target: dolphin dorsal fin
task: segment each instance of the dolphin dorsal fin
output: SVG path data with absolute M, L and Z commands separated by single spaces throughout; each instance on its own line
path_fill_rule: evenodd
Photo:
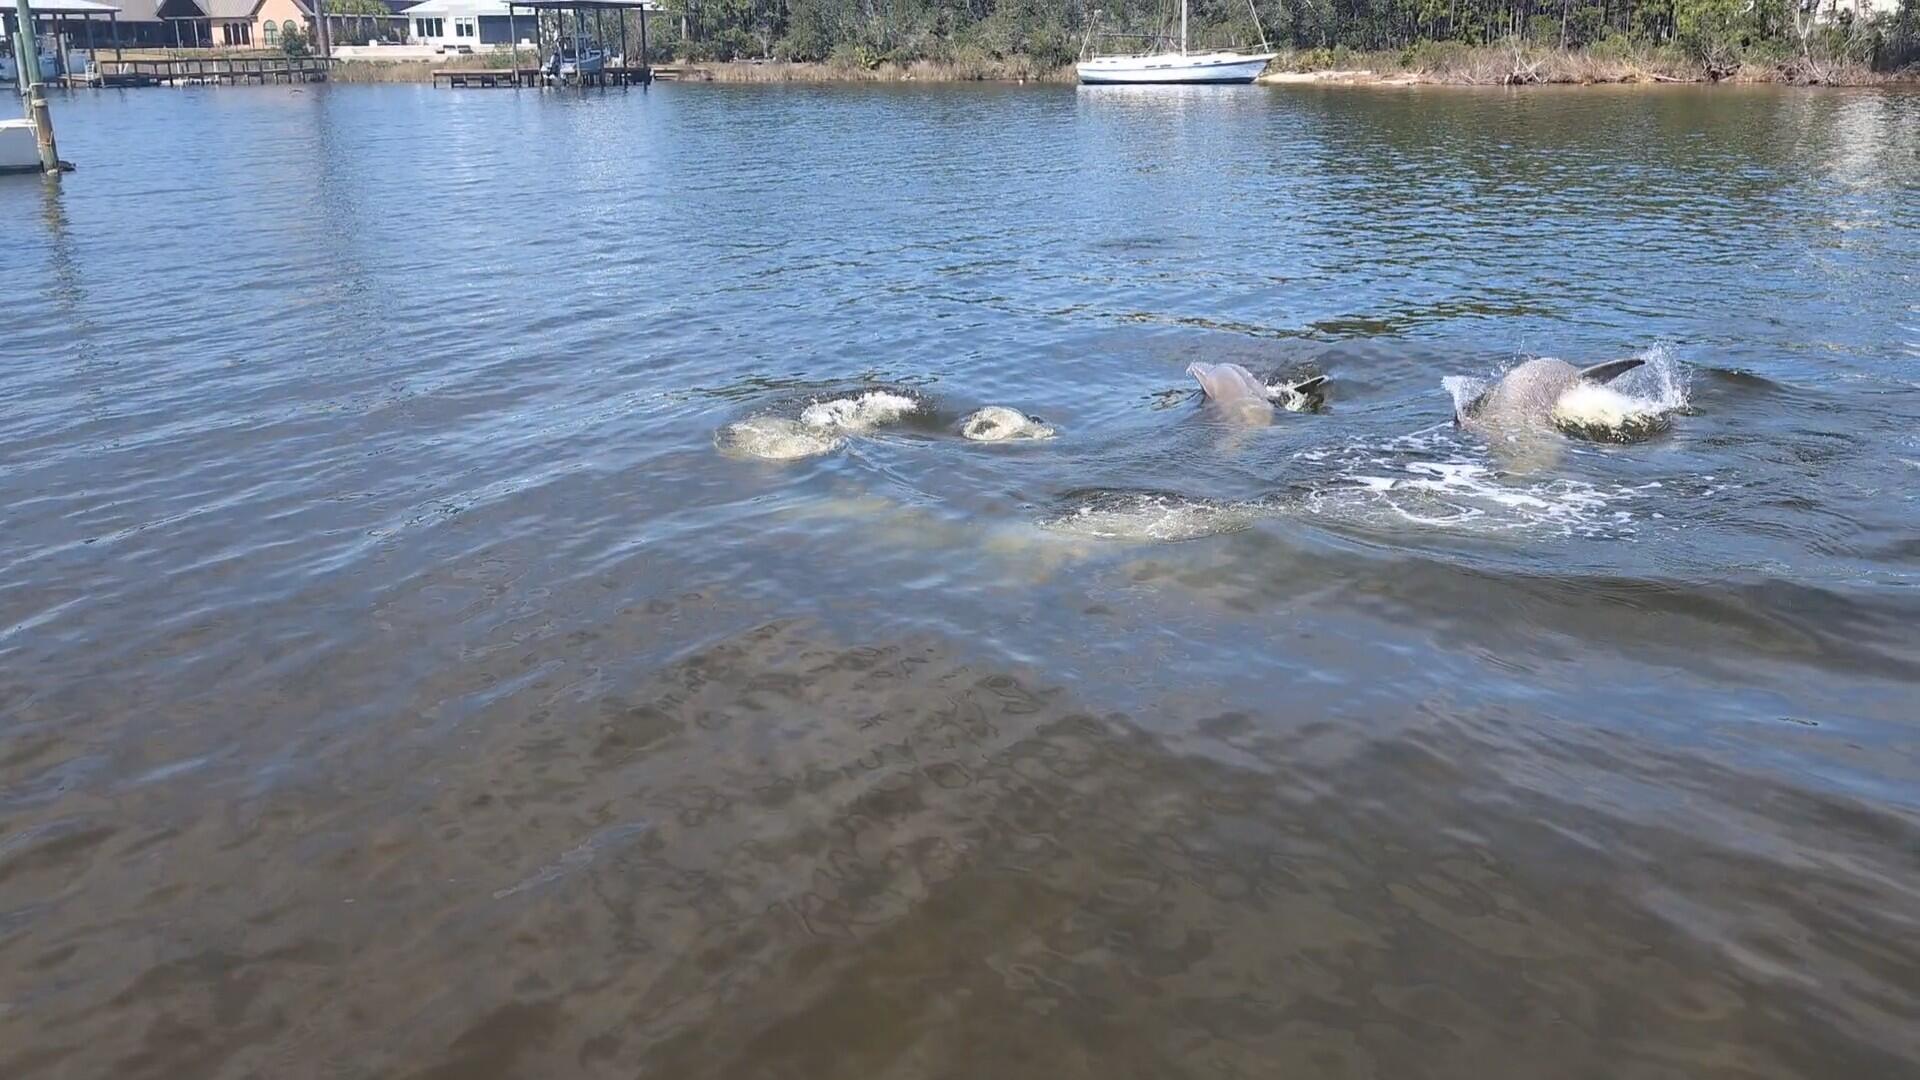
M 1628 358 L 1599 364 L 1583 369 L 1579 372 L 1581 378 L 1598 383 L 1606 383 L 1635 368 L 1644 365 L 1646 361 L 1641 358 Z

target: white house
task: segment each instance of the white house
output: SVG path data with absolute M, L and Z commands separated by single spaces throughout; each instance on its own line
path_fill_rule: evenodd
M 466 45 L 476 49 L 509 46 L 517 36 L 522 43 L 535 40 L 534 12 L 522 10 L 510 20 L 507 4 L 502 0 L 424 0 L 403 10 L 410 42 L 417 44 L 440 46 Z

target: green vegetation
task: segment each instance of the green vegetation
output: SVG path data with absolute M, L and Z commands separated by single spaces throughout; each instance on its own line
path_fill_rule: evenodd
M 326 0 L 325 8 L 330 18 L 330 26 L 335 25 L 333 20 L 341 20 L 335 31 L 335 45 L 363 45 L 382 36 L 386 17 L 391 16 L 391 10 L 380 0 Z
M 1542 52 L 1590 55 L 1597 64 L 1668 70 L 1717 79 L 1745 72 L 1803 82 L 1842 82 L 1871 68 L 1885 71 L 1920 62 L 1920 0 L 1903 0 L 1899 11 L 1870 18 L 1854 13 L 1851 0 L 1257 0 L 1259 26 L 1245 0 L 1193 0 L 1191 36 L 1194 47 L 1249 45 L 1265 37 L 1305 66 L 1339 67 L 1359 54 L 1397 53 L 1401 70 L 1440 72 L 1488 67 L 1490 57 L 1511 56 L 1523 77 Z M 1043 72 L 1069 64 L 1092 33 L 1097 49 L 1114 52 L 1177 33 L 1177 5 L 1168 0 L 681 0 L 683 7 L 655 20 L 657 58 L 687 62 L 753 59 L 824 63 L 849 72 L 930 64 L 963 69 L 996 70 L 1012 61 Z

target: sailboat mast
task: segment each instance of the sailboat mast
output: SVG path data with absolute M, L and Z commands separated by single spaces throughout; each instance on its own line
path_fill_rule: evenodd
M 1189 4 L 1188 0 L 1182 0 L 1181 7 L 1181 33 L 1180 50 L 1182 55 L 1186 55 L 1188 51 L 1188 10 Z

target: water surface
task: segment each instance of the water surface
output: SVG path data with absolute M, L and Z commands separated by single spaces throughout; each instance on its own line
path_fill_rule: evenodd
M 12 1077 L 1690 1077 L 1889 1076 L 1920 1068 L 1920 95 L 1762 90 L 767 88 L 670 85 L 589 96 L 353 86 L 92 92 L 55 101 L 70 177 L 0 183 L 8 310 L 0 382 L 0 1075 Z M 1584 364 L 1643 355 L 1632 389 L 1673 406 L 1664 430 L 1632 442 L 1492 437 L 1455 427 L 1446 378 L 1483 379 L 1540 354 Z M 740 453 L 726 431 L 881 392 L 913 406 L 786 461 Z M 1195 398 L 1187 364 L 1234 361 L 1276 380 L 1328 374 L 1325 398 L 1251 425 Z M 961 417 L 988 404 L 1040 417 L 1057 437 L 986 444 L 959 437 Z

